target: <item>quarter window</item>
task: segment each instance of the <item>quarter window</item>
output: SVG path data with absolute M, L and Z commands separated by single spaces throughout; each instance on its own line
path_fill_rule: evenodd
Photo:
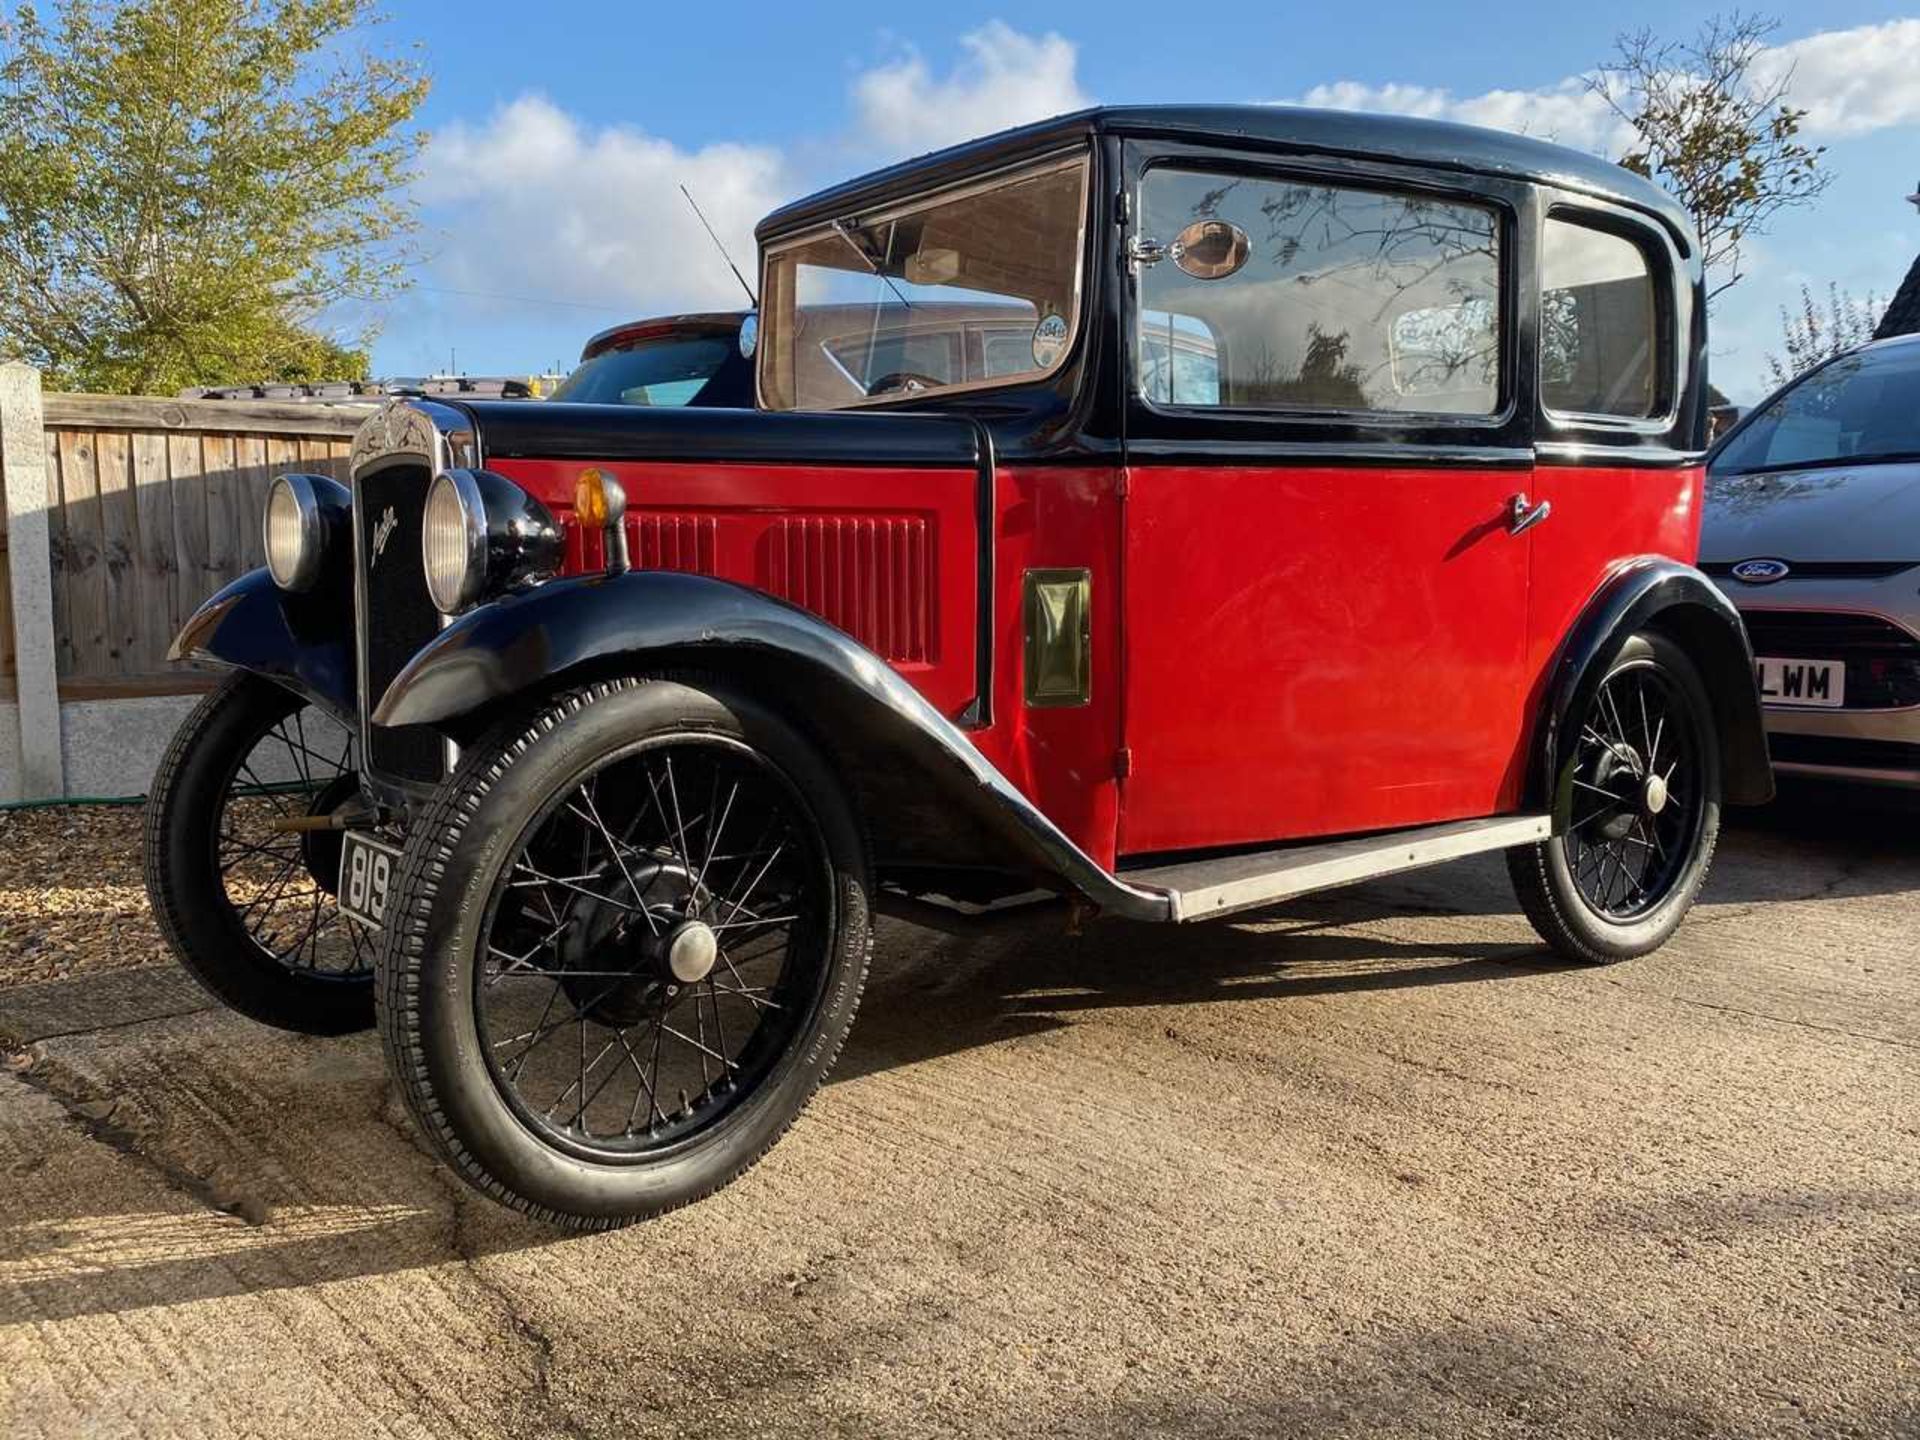
M 1158 404 L 1314 411 L 1488 415 L 1499 409 L 1501 390 L 1500 226 L 1493 209 L 1434 197 L 1161 168 L 1149 172 L 1142 186 L 1140 233 L 1166 246 L 1185 234 L 1206 248 L 1183 265 L 1171 248 L 1141 263 L 1135 324 L 1136 385 L 1143 398 Z
M 1542 257 L 1541 380 L 1543 400 L 1548 410 L 1569 414 L 1633 418 L 1652 417 L 1658 409 L 1658 315 L 1653 269 L 1643 248 L 1625 236 L 1571 220 L 1550 217 L 1546 223 Z

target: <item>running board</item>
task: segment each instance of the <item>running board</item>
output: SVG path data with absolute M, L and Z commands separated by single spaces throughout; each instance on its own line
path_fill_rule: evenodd
M 1551 835 L 1550 817 L 1541 815 L 1480 819 L 1329 842 L 1123 872 L 1118 878 L 1132 885 L 1168 892 L 1173 921 L 1191 921 L 1226 914 L 1308 893 L 1417 869 L 1458 858 L 1540 842 Z

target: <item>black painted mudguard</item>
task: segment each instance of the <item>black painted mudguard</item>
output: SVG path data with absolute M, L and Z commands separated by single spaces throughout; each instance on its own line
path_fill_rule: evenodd
M 1559 770 L 1566 716 L 1582 713 L 1621 644 L 1640 630 L 1657 629 L 1681 644 L 1699 669 L 1714 703 L 1722 760 L 1723 798 L 1731 804 L 1758 805 L 1773 798 L 1774 784 L 1748 636 L 1738 610 L 1698 569 L 1664 557 L 1641 557 L 1618 569 L 1589 601 L 1564 644 L 1549 685 L 1547 729 L 1529 785 L 1532 802 L 1548 809 Z
M 428 725 L 467 739 L 507 707 L 601 675 L 682 669 L 712 672 L 746 688 L 810 735 L 854 789 L 884 865 L 989 869 L 1028 876 L 1038 884 L 1081 894 L 1101 909 L 1140 920 L 1170 918 L 1166 896 L 1129 886 L 1103 869 L 1017 790 L 958 729 L 873 652 L 815 616 L 760 592 L 720 579 L 667 571 L 636 571 L 556 581 L 482 606 L 448 628 L 415 655 L 380 698 L 371 719 L 378 725 Z
M 357 709 L 351 599 L 340 587 L 323 584 L 307 595 L 282 592 L 265 568 L 258 568 L 233 581 L 200 606 L 183 627 L 169 651 L 169 660 L 195 659 L 208 660 L 262 674 L 298 692 L 352 726 Z

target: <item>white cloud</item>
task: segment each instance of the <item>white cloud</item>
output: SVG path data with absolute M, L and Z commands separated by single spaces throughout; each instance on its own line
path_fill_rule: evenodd
M 1592 92 L 1581 77 L 1574 77 L 1544 88 L 1530 90 L 1500 89 L 1462 98 L 1443 88 L 1393 83 L 1375 86 L 1353 81 L 1341 81 L 1314 87 L 1299 101 L 1304 105 L 1340 109 L 1377 111 L 1456 121 L 1510 131 L 1594 151 L 1610 149 L 1623 138 L 1627 130 L 1600 96 Z
M 1903 19 L 1845 30 L 1823 32 L 1761 51 L 1752 69 L 1755 83 L 1768 86 L 1783 76 L 1789 78 L 1788 103 L 1808 111 L 1803 133 L 1815 140 L 1864 134 L 1879 129 L 1920 122 L 1920 19 Z M 1300 103 L 1334 108 L 1379 111 L 1453 120 L 1523 133 L 1601 153 L 1620 153 L 1631 133 L 1581 75 L 1543 87 L 1458 96 L 1446 89 L 1401 83 L 1374 85 L 1345 80 L 1313 87 Z
M 861 75 L 852 86 L 859 134 L 882 150 L 898 155 L 921 152 L 1084 107 L 1092 103 L 1077 81 L 1077 47 L 1056 33 L 1029 36 L 995 20 L 961 38 L 964 57 L 944 78 L 938 78 L 917 51 Z
M 434 133 L 417 191 L 443 225 L 430 283 L 449 288 L 594 305 L 627 306 L 634 314 L 704 307 L 734 308 L 745 298 L 677 187 L 686 184 L 733 255 L 752 278 L 754 224 L 796 188 L 788 160 L 773 148 L 722 143 L 691 151 L 625 126 L 590 129 L 541 95 L 526 95 L 499 109 L 481 126 L 454 124 Z
M 1920 19 L 1903 19 L 1845 30 L 1823 32 L 1770 49 L 1756 65 L 1756 78 L 1771 80 L 1791 69 L 1788 99 L 1794 106 L 1808 110 L 1804 132 L 1816 138 L 1854 136 L 1889 127 L 1920 122 Z
M 853 124 L 843 131 L 797 136 L 783 146 L 719 143 L 691 150 L 628 126 L 591 127 L 541 94 L 525 94 L 477 124 L 456 122 L 433 134 L 416 192 L 429 209 L 431 256 L 423 286 L 466 292 L 458 303 L 472 310 L 525 312 L 531 302 L 559 318 L 568 304 L 603 310 L 601 317 L 578 311 L 581 329 L 616 318 L 741 304 L 741 291 L 678 189 L 686 184 L 751 282 L 757 283 L 753 227 L 767 212 L 801 192 L 867 169 L 874 163 L 1083 107 L 1090 102 L 1076 80 L 1076 47 L 1056 34 L 1028 35 L 995 20 L 961 38 L 959 61 L 940 74 L 915 51 L 856 75 L 849 90 Z

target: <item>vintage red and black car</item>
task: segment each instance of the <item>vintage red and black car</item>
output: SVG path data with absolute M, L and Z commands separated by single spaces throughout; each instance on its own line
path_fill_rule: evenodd
M 1698 239 L 1671 198 L 1626 170 L 1538 141 L 1435 123 L 1273 107 L 1095 109 L 934 154 L 798 201 L 762 223 L 756 409 L 397 402 L 366 423 L 353 446 L 351 486 L 287 475 L 267 507 L 268 570 L 231 585 L 190 621 L 176 649 L 236 671 L 185 727 L 158 780 L 149 851 L 156 908 L 187 964 L 233 1005 L 271 1024 L 334 1031 L 378 1021 L 400 1085 L 430 1142 L 474 1185 L 533 1214 L 590 1227 L 657 1212 L 712 1191 L 766 1151 L 821 1082 L 854 1018 L 877 911 L 949 928 L 1051 905 L 1064 921 L 1187 922 L 1472 853 L 1506 850 L 1522 910 L 1561 955 L 1596 964 L 1646 954 L 1670 937 L 1702 886 L 1724 803 L 1762 802 L 1772 787 L 1748 647 L 1736 611 L 1693 566 L 1701 514 L 1705 331 Z

